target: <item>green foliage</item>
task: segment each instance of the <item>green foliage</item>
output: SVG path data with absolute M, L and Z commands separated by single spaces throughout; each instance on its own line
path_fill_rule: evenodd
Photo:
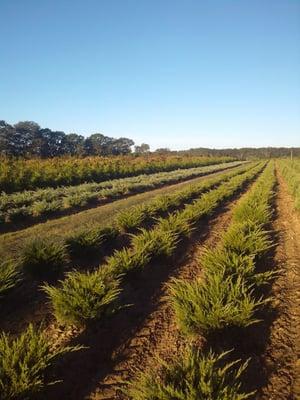
M 227 250 L 235 253 L 241 255 L 253 255 L 257 257 L 264 254 L 268 250 L 272 247 L 272 242 L 269 236 L 269 233 L 263 229 L 261 225 L 257 225 L 247 221 L 243 223 L 233 223 L 226 232 L 223 236 L 222 244 L 223 248 Z
M 26 331 L 19 337 L 15 339 L 4 333 L 0 334 L 0 400 L 31 399 L 34 395 L 42 390 L 45 386 L 57 382 L 45 382 L 45 373 L 49 367 L 53 364 L 58 357 L 65 353 L 79 350 L 80 346 L 74 347 L 66 347 L 53 350 L 51 344 L 45 334 L 40 330 L 34 330 L 33 326 L 29 325 Z
M 125 210 L 121 212 L 117 215 L 116 222 L 117 225 L 121 231 L 125 231 L 129 232 L 135 230 L 136 228 L 141 226 L 151 215 L 149 215 L 148 210 L 146 206 L 140 205 L 142 206 L 137 206 L 128 210 Z
M 0 191 L 11 192 L 41 188 L 45 188 L 72 185 L 77 185 L 86 182 L 101 182 L 115 179 L 141 175 L 147 175 L 162 172 L 173 172 L 178 173 L 178 169 L 187 169 L 212 166 L 212 165 L 232 162 L 235 159 L 227 157 L 199 157 L 168 155 L 170 156 L 150 155 L 152 156 L 141 157 L 122 156 L 118 157 L 88 157 L 84 158 L 72 157 L 56 157 L 46 160 L 36 158 L 27 160 L 19 158 L 18 159 L 3 157 L 0 160 Z
M 172 305 L 175 311 L 176 318 L 181 329 L 185 333 L 189 335 L 194 335 L 201 332 L 204 333 L 233 326 L 242 327 L 246 327 L 258 321 L 254 317 L 255 310 L 265 302 L 261 299 L 256 300 L 253 294 L 253 288 L 249 285 L 240 277 L 235 278 L 228 276 L 227 279 L 221 271 L 207 274 L 205 280 L 198 280 L 192 283 L 182 280 L 174 280 L 169 287 L 169 297 Z
M 224 164 L 218 164 L 216 165 L 202 166 L 194 168 L 183 169 L 167 172 L 160 172 L 150 175 L 140 175 L 136 177 L 121 178 L 99 183 L 85 183 L 80 185 L 55 188 L 40 189 L 33 191 L 27 191 L 10 194 L 3 193 L 0 197 L 0 210 L 6 223 L 13 222 L 23 221 L 29 218 L 47 215 L 59 211 L 86 206 L 90 202 L 108 199 L 113 199 L 128 194 L 153 189 L 164 184 L 169 183 L 178 182 L 187 178 L 191 178 L 221 169 L 225 168 Z M 167 196 L 163 196 L 149 206 L 138 207 L 134 209 L 134 216 L 124 214 L 119 217 L 119 227 L 126 230 L 129 230 L 138 226 L 143 222 L 146 217 L 151 215 L 151 208 L 154 207 L 154 211 L 160 207 L 163 211 L 168 205 L 168 200 Z M 184 201 L 179 195 L 177 199 L 173 196 L 173 204 Z M 235 166 L 239 164 L 238 162 L 227 163 L 226 167 Z M 229 172 L 232 174 L 239 172 L 239 169 Z M 136 224 L 130 221 L 135 218 Z M 220 176 L 215 178 L 220 180 Z M 138 218 L 142 219 L 138 223 Z
M 18 265 L 13 261 L 8 261 L 4 262 L 0 262 L 0 299 L 10 290 L 13 288 L 20 282 L 21 278 L 21 273 Z
M 275 183 L 274 168 L 270 163 L 253 187 L 238 205 L 235 210 L 233 220 L 228 230 L 224 233 L 218 246 L 212 249 L 206 249 L 200 260 L 205 274 L 204 278 L 191 283 L 176 279 L 170 286 L 170 299 L 173 306 L 178 323 L 183 331 L 188 334 L 196 334 L 200 331 L 207 332 L 232 326 L 245 327 L 256 322 L 255 311 L 269 300 L 256 297 L 254 290 L 257 286 L 268 283 L 275 273 L 270 271 L 260 273 L 256 273 L 256 265 L 258 258 L 265 254 L 272 244 L 269 234 L 264 228 L 264 224 L 268 223 L 271 217 L 270 204 L 273 194 L 273 187 Z M 244 211 L 248 209 L 249 204 L 255 205 L 259 199 L 260 204 L 242 223 Z M 235 178 L 227 184 L 230 188 Z M 220 192 L 220 197 L 227 191 L 225 190 Z
M 300 162 L 299 158 L 292 160 L 280 160 L 278 163 L 280 171 L 288 185 L 289 191 L 294 198 L 296 210 L 300 210 Z
M 94 272 L 82 273 L 76 271 L 68 273 L 65 279 L 60 282 L 61 286 L 57 287 L 46 285 L 43 288 L 49 297 L 53 307 L 55 317 L 60 324 L 67 325 L 84 326 L 89 323 L 101 319 L 104 315 L 108 315 L 116 310 L 116 304 L 120 292 L 119 283 L 119 279 L 114 278 L 100 269 Z
M 174 360 L 169 364 L 160 360 L 159 370 L 142 372 L 140 374 L 136 381 L 129 383 L 126 393 L 132 400 L 243 400 L 248 399 L 254 395 L 254 392 L 250 393 L 243 393 L 241 386 L 241 377 L 249 362 L 242 363 L 238 360 L 226 363 L 227 352 L 217 355 L 211 351 L 204 355 L 200 354 L 200 351 L 191 347 L 186 349 L 182 356 Z
M 62 272 L 65 266 L 68 261 L 67 257 L 66 248 L 64 245 L 50 241 L 46 241 L 39 239 L 34 239 L 25 246 L 22 253 L 21 258 L 21 265 L 25 271 L 31 275 L 36 278 L 43 278 L 52 277 L 56 276 L 59 272 Z
M 30 212 L 34 217 L 44 215 L 49 215 L 58 211 L 61 209 L 61 205 L 59 201 L 48 201 L 44 199 L 44 200 L 34 202 L 30 208 Z
M 117 228 L 107 226 L 109 227 L 99 227 L 90 229 L 86 229 L 72 236 L 67 238 L 65 242 L 69 251 L 73 256 L 78 257 L 82 257 L 97 254 L 102 250 L 103 246 L 107 244 L 114 239 L 115 239 L 118 234 Z

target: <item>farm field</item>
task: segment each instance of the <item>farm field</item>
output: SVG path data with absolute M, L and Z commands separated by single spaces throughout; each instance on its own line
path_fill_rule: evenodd
M 300 398 L 300 270 L 300 160 L 277 159 L 240 162 L 228 157 L 172 157 L 164 159 L 147 157 L 129 162 L 125 158 L 85 160 L 77 163 L 68 159 L 61 161 L 38 160 L 20 161 L 12 177 L 12 166 L 7 162 L 0 170 L 1 194 L 2 232 L 0 236 L 0 328 L 0 399 L 145 400 L 204 399 L 214 400 L 273 399 L 283 400 Z
M 233 167 L 241 164 L 241 162 L 235 161 L 185 169 L 178 169 L 168 172 L 163 172 L 147 175 L 143 174 L 136 177 L 116 179 L 99 183 L 87 183 L 74 186 L 68 186 L 57 188 L 50 188 L 33 190 L 29 190 L 8 194 L 2 192 L 0 200 L 0 227 L 3 231 L 11 229 L 16 230 L 25 225 L 32 225 L 42 220 L 78 212 L 80 210 L 113 201 L 117 199 L 141 192 L 152 190 L 159 187 L 191 179 Z

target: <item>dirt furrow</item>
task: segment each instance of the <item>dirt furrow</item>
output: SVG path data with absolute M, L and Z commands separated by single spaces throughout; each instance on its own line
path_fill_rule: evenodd
M 271 327 L 270 337 L 265 356 L 265 365 L 268 371 L 268 380 L 267 384 L 257 398 L 261 400 L 300 400 L 300 216 L 294 209 L 294 205 L 293 200 L 288 191 L 287 186 L 279 172 L 277 171 L 278 183 L 279 181 L 276 203 L 277 218 L 274 223 L 274 227 L 278 238 L 278 244 L 275 251 L 275 265 L 282 270 L 280 277 L 274 282 L 273 289 L 274 302 L 278 313 Z

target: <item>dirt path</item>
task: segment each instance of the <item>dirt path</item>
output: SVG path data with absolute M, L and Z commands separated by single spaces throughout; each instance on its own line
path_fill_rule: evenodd
M 273 291 L 278 312 L 278 316 L 274 321 L 271 327 L 270 337 L 265 357 L 265 364 L 269 372 L 269 376 L 268 383 L 257 397 L 260 400 L 300 400 L 300 215 L 294 209 L 293 199 L 288 192 L 287 186 L 279 172 L 277 173 L 279 183 L 276 202 L 277 216 L 274 226 L 278 236 L 278 245 L 275 251 L 275 260 L 277 267 L 283 270 L 281 275 L 274 284 Z
M 126 399 L 127 397 L 117 388 L 122 386 L 122 381 L 134 378 L 137 367 L 143 370 L 146 368 L 155 368 L 155 357 L 158 356 L 164 359 L 172 359 L 182 348 L 186 343 L 177 327 L 171 306 L 165 297 L 167 293 L 167 287 L 169 280 L 161 284 L 161 289 L 157 297 L 152 299 L 155 304 L 153 310 L 147 317 L 144 322 L 131 338 L 118 348 L 114 355 L 114 364 L 111 371 L 101 380 L 96 384 L 96 388 L 86 399 L 99 400 Z M 189 251 L 185 260 L 172 275 L 174 277 L 183 278 L 191 281 L 201 274 L 201 269 L 197 261 L 203 251 L 204 246 L 210 246 L 217 242 L 221 233 L 226 229 L 230 222 L 233 208 L 238 200 L 236 199 L 227 206 L 224 212 L 210 220 L 208 230 L 204 235 L 199 236 L 192 247 Z

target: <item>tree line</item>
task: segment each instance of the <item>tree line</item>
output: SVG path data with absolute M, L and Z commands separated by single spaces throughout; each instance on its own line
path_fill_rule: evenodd
M 125 155 L 132 153 L 132 148 L 134 145 L 134 154 L 142 154 L 149 153 L 150 149 L 149 145 L 144 143 L 139 146 L 135 144 L 133 140 L 125 137 L 117 138 L 108 137 L 100 133 L 95 133 L 87 137 L 76 133 L 67 134 L 62 131 L 54 131 L 48 128 L 41 128 L 40 125 L 32 121 L 22 121 L 12 125 L 9 124 L 3 120 L 0 120 L 0 156 L 32 158 L 34 157 L 43 158 L 50 158 L 62 156 L 78 156 L 76 157 L 95 156 Z M 170 154 L 200 156 L 227 156 L 239 159 L 289 157 L 291 154 L 296 157 L 300 157 L 300 148 L 274 147 L 269 147 L 265 148 L 235 148 L 221 149 L 197 148 L 181 151 L 172 151 L 168 148 L 160 148 L 154 151 L 158 154 Z
M 2 119 L 0 122 L 0 155 L 18 157 L 24 157 L 29 158 L 34 157 L 49 158 L 66 155 L 75 156 L 90 156 L 125 155 L 131 153 L 131 147 L 135 143 L 131 139 L 122 137 L 117 139 L 98 133 L 93 134 L 87 137 L 74 133 L 67 134 L 62 131 L 54 131 L 48 128 L 41 128 L 40 125 L 32 121 L 22 121 L 12 125 L 9 124 Z M 138 152 L 144 152 L 146 144 L 137 147 Z
M 227 156 L 242 160 L 247 159 L 267 158 L 294 157 L 300 157 L 300 147 L 263 147 L 259 148 L 236 148 L 218 149 L 200 148 L 196 148 L 185 151 L 194 156 L 201 156 L 199 155 L 208 156 L 215 156 L 213 157 L 222 156 Z

